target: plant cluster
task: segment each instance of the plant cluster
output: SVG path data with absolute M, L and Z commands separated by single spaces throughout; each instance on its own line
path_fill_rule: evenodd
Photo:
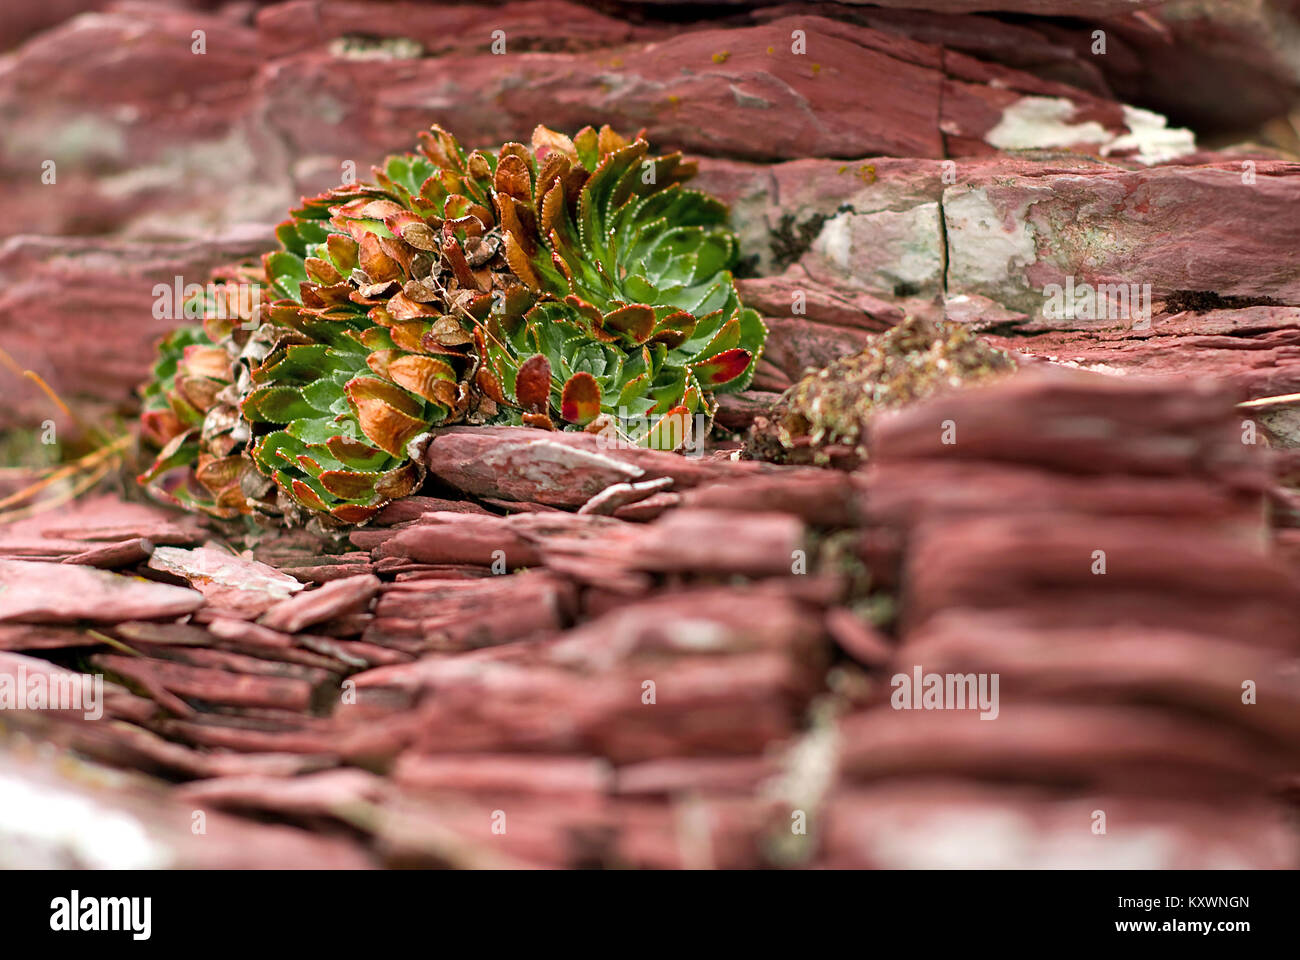
M 457 423 L 526 425 L 538 428 L 618 432 L 621 441 L 664 449 L 677 448 L 695 413 L 713 414 L 716 393 L 742 389 L 750 382 L 767 333 L 758 313 L 741 305 L 730 270 L 738 251 L 723 202 L 682 185 L 696 172 L 680 153 L 652 156 L 646 141 L 588 127 L 572 137 L 538 126 L 529 145 L 508 142 L 495 151 L 468 150 L 437 126 L 422 135 L 417 152 L 388 158 L 369 183 L 346 184 L 304 201 L 275 231 L 281 248 L 264 256 L 261 269 L 235 268 L 204 297 L 202 324 L 177 330 L 163 341 L 153 378 L 143 391 L 142 435 L 160 451 L 139 480 L 158 496 L 224 519 L 251 513 L 343 524 L 363 523 L 389 501 L 413 492 L 423 480 L 422 439 L 432 427 Z M 256 283 L 262 295 L 252 307 L 243 287 Z

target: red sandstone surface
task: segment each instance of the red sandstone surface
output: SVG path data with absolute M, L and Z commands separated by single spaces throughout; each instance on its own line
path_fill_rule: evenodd
M 1300 169 L 1283 128 L 1296 100 L 1295 5 L 1061 0 L 740 3 L 701 19 L 670 3 L 586 6 L 561 0 L 439 5 L 291 0 L 279 3 L 15 3 L 0 35 L 0 119 L 9 214 L 0 223 L 0 346 L 78 409 L 126 413 L 171 320 L 154 316 L 154 288 L 262 250 L 286 205 L 398 150 L 434 120 L 473 145 L 604 120 L 701 157 L 700 186 L 728 200 L 746 259 L 740 290 L 772 330 L 753 389 L 726 399 L 718 422 L 739 436 L 787 387 L 912 314 L 966 324 L 1026 361 L 1012 380 L 938 397 L 870 423 L 868 461 L 853 470 L 757 463 L 723 437 L 699 458 L 601 445 L 593 436 L 457 426 L 434 432 L 426 488 L 334 543 L 293 530 L 240 539 L 106 485 L 61 508 L 0 526 L 0 685 L 103 674 L 101 710 L 0 710 L 0 838 L 20 838 L 49 797 L 70 797 L 138 824 L 146 839 L 125 860 L 76 835 L 0 847 L 3 866 L 312 867 L 1297 867 L 1300 851 L 1287 789 L 1300 772 L 1299 422 L 1286 405 L 1240 408 L 1242 401 L 1300 392 Z M 976 710 L 898 709 L 892 679 L 922 673 L 999 676 L 996 720 Z M 1050 315 L 1043 289 L 1065 284 L 1149 284 L 1150 322 Z M 0 427 L 29 433 L 54 415 L 44 394 L 3 370 Z M 1106 32 L 1107 55 L 1090 53 L 1093 29 Z M 496 28 L 506 30 L 507 55 L 490 51 Z M 1169 119 L 1163 134 L 1135 106 Z

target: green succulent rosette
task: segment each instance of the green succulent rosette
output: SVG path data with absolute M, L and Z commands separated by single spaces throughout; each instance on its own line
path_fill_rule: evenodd
M 347 184 L 305 201 L 275 230 L 281 248 L 264 256 L 258 285 L 259 307 L 230 317 L 220 297 L 209 297 L 203 327 L 178 331 L 163 342 L 153 381 L 144 390 L 143 434 L 162 450 L 141 479 L 162 496 L 221 517 L 253 512 L 339 524 L 362 523 L 389 501 L 413 492 L 424 479 L 420 440 L 431 428 L 448 423 L 516 423 L 550 429 L 612 430 L 629 442 L 670 449 L 686 440 L 682 429 L 663 429 L 674 416 L 714 412 L 714 394 L 748 385 L 767 332 L 757 313 L 741 306 L 730 271 L 738 252 L 723 203 L 682 185 L 695 171 L 678 153 L 650 158 L 645 141 L 587 128 L 572 138 L 538 127 L 531 148 L 511 142 L 495 153 L 465 150 L 438 126 L 423 135 L 417 153 L 389 158 L 368 184 Z
M 681 434 L 659 429 L 663 419 L 702 411 L 712 416 L 714 393 L 743 389 L 751 380 L 767 333 L 758 312 L 742 308 L 730 270 L 738 255 L 738 242 L 727 226 L 727 207 L 713 197 L 681 186 L 697 172 L 679 153 L 651 157 L 644 139 L 628 141 L 606 128 L 583 130 L 572 139 L 541 127 L 534 134 L 532 152 L 513 144 L 503 151 L 494 174 L 495 196 L 509 266 L 538 302 L 525 312 L 495 310 L 477 334 L 486 369 L 478 379 L 486 391 L 530 423 L 585 427 L 601 418 L 631 442 L 660 447 L 682 440 Z M 629 420 L 641 420 L 641 428 L 623 429 Z

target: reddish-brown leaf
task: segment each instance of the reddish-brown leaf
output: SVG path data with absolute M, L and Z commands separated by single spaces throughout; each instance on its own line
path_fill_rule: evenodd
M 356 411 L 359 424 L 366 437 L 378 447 L 393 456 L 405 456 L 405 445 L 427 426 L 421 417 L 418 402 L 393 384 L 370 377 L 357 377 L 347 383 L 345 389 L 348 397 Z
M 718 386 L 726 383 L 741 375 L 748 366 L 751 358 L 750 352 L 742 348 L 733 348 L 692 366 L 692 370 L 704 386 Z
M 561 415 L 566 422 L 584 425 L 596 418 L 600 413 L 601 391 L 597 382 L 591 374 L 586 372 L 577 372 L 565 383 L 562 394 Z
M 537 354 L 525 360 L 520 366 L 516 378 L 516 398 L 519 405 L 527 411 L 536 412 L 545 412 L 548 407 L 551 385 L 551 365 L 544 354 Z

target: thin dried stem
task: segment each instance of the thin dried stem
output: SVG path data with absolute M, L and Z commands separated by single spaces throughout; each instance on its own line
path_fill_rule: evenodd
M 0 348 L 0 362 L 21 378 L 34 382 L 37 386 L 56 407 L 85 433 L 102 438 L 102 432 L 82 420 L 76 413 L 38 373 L 30 369 L 22 368 L 7 352 Z
M 28 486 L 0 500 L 0 511 L 29 499 L 43 489 L 61 480 L 72 477 L 85 470 L 93 468 L 116 455 L 129 444 L 131 437 L 127 433 L 106 446 L 101 447 L 72 462 L 53 469 L 43 477 Z
M 1254 399 L 1237 404 L 1237 408 L 1252 408 L 1279 405 L 1290 403 L 1300 402 L 1300 393 L 1291 393 Z

